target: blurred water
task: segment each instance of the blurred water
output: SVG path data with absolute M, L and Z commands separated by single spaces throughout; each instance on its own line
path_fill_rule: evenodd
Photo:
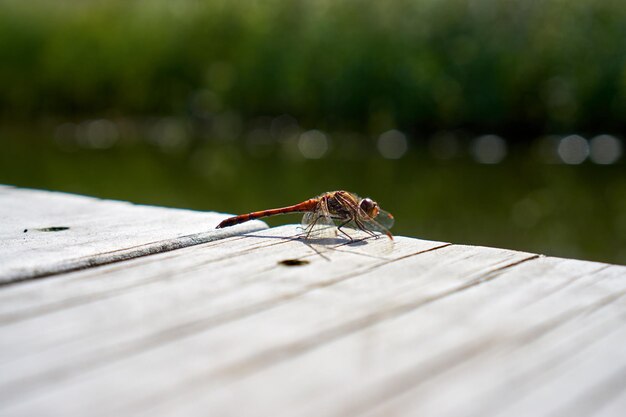
M 18 128 L 0 130 L 0 183 L 78 193 L 149 204 L 238 213 L 292 204 L 326 191 L 344 189 L 373 198 L 397 218 L 392 233 L 428 239 L 511 248 L 553 255 L 626 264 L 626 166 L 621 155 L 622 139 L 606 135 L 594 136 L 590 142 L 582 136 L 549 137 L 529 141 L 529 145 L 511 145 L 502 137 L 491 135 L 473 135 L 445 132 L 419 139 L 398 131 L 387 131 L 373 137 L 301 129 L 287 116 L 236 126 L 237 133 L 231 137 L 204 137 L 187 122 L 171 118 L 133 122 L 126 120 L 111 121 L 99 119 L 72 124 L 63 123 L 33 132 Z M 267 220 L 272 225 L 299 221 L 298 216 Z

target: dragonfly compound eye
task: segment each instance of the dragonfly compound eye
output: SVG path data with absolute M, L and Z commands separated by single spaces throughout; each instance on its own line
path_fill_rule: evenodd
M 365 198 L 361 200 L 360 204 L 360 208 L 369 216 L 373 218 L 377 216 L 379 212 L 378 204 L 376 202 L 369 198 Z

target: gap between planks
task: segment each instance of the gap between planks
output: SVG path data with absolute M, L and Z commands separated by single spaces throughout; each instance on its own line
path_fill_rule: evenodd
M 51 264 L 38 269 L 27 275 L 14 275 L 5 277 L 0 283 L 0 290 L 4 287 L 78 271 L 125 261 L 171 251 L 220 240 L 229 237 L 233 235 L 233 231 L 226 230 L 227 231 L 214 231 L 198 233 L 166 240 L 152 242 L 97 254 L 66 260 L 57 264 Z

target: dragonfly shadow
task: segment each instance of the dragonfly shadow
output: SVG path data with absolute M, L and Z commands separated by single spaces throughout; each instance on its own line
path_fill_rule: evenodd
M 328 246 L 326 247 L 335 246 L 340 246 L 351 243 L 347 240 L 342 238 L 306 238 L 301 236 L 294 239 L 308 245 Z
M 350 240 L 339 238 L 305 238 L 301 237 L 296 239 L 295 239 L 306 245 L 322 258 L 329 262 L 332 260 L 327 256 L 325 254 L 343 247 L 351 247 L 367 245 L 368 243 L 365 239 L 357 240 Z
M 329 238 L 307 238 L 303 235 L 291 236 L 261 235 L 257 233 L 253 234 L 244 234 L 240 236 L 251 238 L 272 239 L 300 242 L 309 245 L 313 245 L 329 247 L 348 246 L 352 247 L 359 246 L 368 245 L 367 240 L 371 239 L 370 237 L 359 239 L 354 239 L 350 240 L 346 238 L 337 237 L 333 238 L 327 237 Z
M 265 239 L 275 239 L 287 242 L 291 241 L 301 243 L 307 246 L 322 258 L 328 261 L 332 260 L 324 254 L 341 248 L 359 247 L 368 245 L 370 237 L 359 239 L 354 239 L 350 240 L 342 237 L 320 237 L 322 238 L 307 237 L 303 234 L 299 234 L 295 236 L 279 236 L 267 234 L 260 234 L 256 232 L 253 234 L 245 234 L 241 236 L 243 237 Z
M 385 236 L 367 236 L 350 240 L 342 237 L 307 238 L 302 234 L 291 236 L 262 235 L 255 233 L 256 234 L 242 235 L 242 237 L 246 237 L 268 239 L 277 239 L 287 242 L 292 241 L 304 244 L 318 256 L 331 263 L 332 259 L 329 255 L 335 253 L 350 253 L 371 258 L 382 259 L 388 259 L 384 256 L 388 254 L 393 250 L 394 243 L 392 239 L 387 240 Z M 383 240 L 382 245 L 379 239 Z
M 323 246 L 339 246 L 352 243 L 349 240 L 340 238 L 305 238 L 302 236 L 282 236 L 259 234 L 257 232 L 253 234 L 249 234 L 245 233 L 239 236 L 248 238 L 269 239 L 273 239 L 285 241 L 289 241 L 300 242 L 306 244 L 311 244 Z
M 357 239 L 355 239 L 351 241 L 348 241 L 344 244 L 347 246 L 352 247 L 356 247 L 371 244 L 367 241 L 372 238 L 367 237 L 369 238 Z

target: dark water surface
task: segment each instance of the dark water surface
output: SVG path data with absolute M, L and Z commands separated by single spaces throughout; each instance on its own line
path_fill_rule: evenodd
M 260 151 L 236 142 L 197 141 L 166 147 L 143 141 L 117 141 L 114 146 L 78 146 L 39 136 L 2 132 L 0 136 L 0 183 L 83 194 L 155 205 L 239 213 L 293 204 L 326 191 L 342 189 L 373 198 L 396 217 L 393 234 L 459 243 L 503 247 L 552 255 L 626 264 L 626 170 L 623 162 L 605 166 L 585 162 L 579 165 L 549 164 L 538 160 L 530 147 L 514 150 L 499 164 L 478 164 L 465 154 L 449 160 L 434 159 L 426 146 L 413 146 L 400 160 L 383 159 L 373 146 L 354 145 L 352 141 L 337 141 L 324 159 L 306 159 L 285 147 L 267 146 Z M 299 217 L 295 215 L 266 220 L 271 225 L 299 222 Z M 199 231 L 209 226 L 198 224 Z

